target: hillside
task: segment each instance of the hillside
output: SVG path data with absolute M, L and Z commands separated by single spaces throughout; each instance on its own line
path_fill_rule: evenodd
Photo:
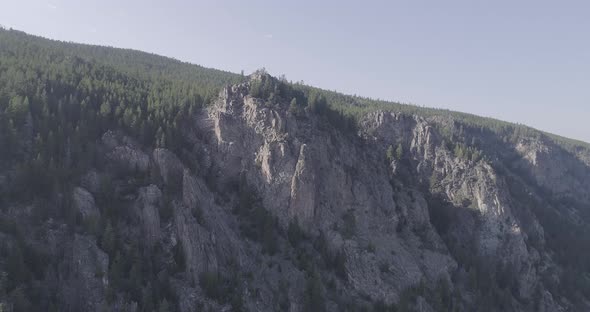
M 0 30 L 0 269 L 0 311 L 498 311 L 584 311 L 590 309 L 590 145 L 539 131 L 528 127 L 462 113 L 349 96 L 279 79 L 259 70 L 248 77 L 202 67 L 143 52 L 54 41 L 11 30 Z

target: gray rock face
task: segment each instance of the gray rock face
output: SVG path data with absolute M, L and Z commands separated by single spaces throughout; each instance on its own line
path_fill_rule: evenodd
M 555 144 L 547 140 L 533 139 L 521 139 L 515 147 L 516 150 L 522 157 L 520 161 L 521 166 L 529 170 L 534 179 L 542 186 L 555 193 L 567 195 L 584 194 L 587 187 L 590 183 L 590 171 L 588 163 L 570 154 Z
M 106 307 L 105 292 L 108 285 L 108 279 L 107 277 L 109 260 L 107 255 L 96 246 L 93 238 L 76 234 L 73 239 L 71 252 L 67 256 L 67 260 L 69 271 L 64 272 L 67 283 L 64 287 L 63 299 L 71 310 L 82 311 L 102 311 Z
M 315 170 L 313 170 L 313 160 L 310 155 L 309 149 L 304 143 L 301 148 L 291 186 L 291 198 L 289 210 L 290 218 L 295 219 L 304 224 L 309 224 L 313 222 L 315 211 L 316 200 Z
M 101 184 L 101 178 L 97 171 L 95 170 L 91 170 L 82 177 L 81 183 L 82 187 L 89 191 L 90 193 L 95 194 L 96 194 L 100 192 Z
M 410 198 L 403 197 L 395 200 L 385 161 L 373 161 L 383 156 L 362 148 L 359 143 L 344 137 L 339 132 L 323 131 L 314 128 L 313 121 L 296 121 L 282 110 L 259 105 L 255 99 L 245 96 L 240 85 L 225 90 L 210 114 L 218 147 L 213 157 L 214 163 L 221 164 L 222 176 L 235 176 L 242 172 L 260 195 L 265 206 L 285 224 L 295 220 L 311 235 L 324 234 L 331 250 L 342 250 L 346 258 L 346 275 L 354 290 L 363 292 L 376 299 L 383 299 L 389 302 L 396 301 L 402 289 L 419 282 L 423 278 L 435 280 L 446 275 L 457 266 L 429 221 L 425 200 L 413 202 Z M 398 234 L 395 227 L 403 221 L 410 230 L 403 235 Z M 420 237 L 427 237 L 433 248 L 427 251 L 423 250 Z M 390 267 L 392 273 L 382 273 L 379 267 Z M 401 216 L 395 213 L 396 209 L 405 211 L 405 215 Z M 366 252 L 367 246 L 374 246 L 375 252 Z
M 233 229 L 229 228 L 227 222 L 228 216 L 215 203 L 212 195 L 203 182 L 193 176 L 186 170 L 183 177 L 182 202 L 174 202 L 174 222 L 177 232 L 177 236 L 183 248 L 186 260 L 187 270 L 195 280 L 199 280 L 199 274 L 206 272 L 223 272 L 229 263 L 239 263 L 242 256 L 241 247 Z M 197 209 L 203 214 L 199 216 L 195 213 Z
M 281 107 L 265 105 L 247 95 L 247 84 L 226 88 L 209 112 L 209 123 L 213 125 L 213 137 L 218 146 L 211 150 L 211 160 L 222 178 L 243 175 L 260 196 L 264 205 L 285 226 L 295 219 L 310 236 L 321 234 L 327 239 L 329 249 L 343 252 L 346 259 L 346 273 L 351 289 L 388 302 L 397 301 L 402 290 L 423 280 L 435 281 L 449 276 L 459 267 L 433 223 L 441 221 L 431 220 L 432 204 L 426 197 L 436 197 L 458 210 L 454 224 L 461 224 L 460 228 L 448 230 L 449 235 L 465 246 L 473 246 L 473 256 L 484 259 L 493 267 L 509 267 L 514 273 L 518 297 L 532 299 L 542 287 L 541 272 L 554 264 L 549 254 L 528 244 L 531 237 L 543 241 L 543 231 L 531 208 L 517 205 L 503 176 L 496 170 L 497 164 L 487 159 L 469 160 L 455 155 L 442 138 L 439 128 L 454 126 L 454 121 L 439 117 L 427 118 L 378 111 L 367 115 L 359 122 L 359 137 L 347 137 L 332 129 L 318 129 L 313 116 L 298 121 Z M 564 176 L 575 169 L 588 170 L 577 157 L 565 164 L 555 163 L 562 158 L 538 144 L 522 143 L 513 148 L 529 163 L 525 165 L 539 184 L 557 192 L 579 193 L 589 175 L 570 179 Z M 402 160 L 385 161 L 386 148 L 401 145 L 405 152 Z M 561 305 L 546 299 L 548 309 L 560 309 Z M 429 188 L 427 192 L 415 189 L 416 184 Z M 431 307 L 423 303 L 421 310 L 430 311 Z M 565 186 L 550 181 L 566 181 Z
M 120 132 L 105 132 L 99 149 L 104 165 L 85 174 L 70 196 L 75 209 L 86 219 L 103 217 L 107 219 L 112 236 L 83 234 L 83 226 L 75 225 L 75 234 L 62 222 L 50 219 L 26 243 L 40 246 L 54 258 L 66 255 L 46 275 L 60 285 L 59 297 L 67 311 L 141 311 L 143 302 L 119 292 L 107 302 L 109 258 L 96 244 L 110 252 L 116 247 L 134 262 L 125 265 L 136 268 L 139 262 L 152 276 L 142 284 L 142 301 L 156 288 L 165 286 L 179 298 L 173 307 L 181 311 L 205 310 L 230 311 L 234 303 L 249 311 L 308 311 L 310 292 L 322 293 L 328 311 L 369 308 L 381 301 L 414 311 L 441 311 L 445 292 L 457 311 L 477 311 L 480 298 L 508 301 L 521 311 L 585 311 L 587 306 L 574 306 L 558 291 L 565 268 L 558 261 L 558 253 L 548 247 L 556 232 L 546 231 L 541 208 L 556 209 L 551 218 L 563 217 L 573 224 L 583 224 L 590 176 L 586 152 L 569 153 L 548 139 L 526 138 L 516 142 L 496 141 L 478 146 L 488 157 L 463 157 L 453 144 L 473 141 L 469 136 L 489 138 L 476 129 L 456 131 L 451 142 L 445 131 L 459 127 L 448 117 L 421 117 L 383 111 L 368 113 L 359 120 L 356 133 L 347 133 L 309 109 L 295 117 L 284 103 L 270 103 L 249 96 L 250 81 L 224 89 L 215 103 L 181 126 L 186 144 L 177 155 L 169 149 L 144 147 Z M 15 205 L 0 211 L 0 217 L 31 215 L 34 208 Z M 0 228 L 0 241 L 9 241 L 9 231 Z M 390 147 L 401 151 L 391 156 Z M 225 298 L 214 298 L 220 290 Z M 254 79 L 265 79 L 261 72 Z M 553 204 L 564 197 L 565 203 Z
M 399 138 L 390 134 L 395 133 L 411 133 L 403 129 L 391 129 L 396 126 L 405 128 L 411 125 L 413 134 L 409 150 L 424 181 L 432 180 L 431 176 L 440 179 L 436 186 L 442 196 L 459 207 L 469 202 L 467 209 L 473 209 L 478 212 L 481 222 L 479 226 L 470 230 L 472 236 L 477 238 L 475 242 L 478 251 L 482 257 L 495 257 L 515 266 L 515 270 L 523 275 L 519 277 L 520 285 L 520 292 L 523 297 L 531 297 L 538 280 L 534 267 L 539 265 L 537 258 L 530 254 L 525 243 L 526 235 L 522 231 L 519 221 L 513 214 L 508 193 L 507 187 L 489 164 L 483 161 L 474 162 L 457 158 L 445 147 L 437 137 L 428 121 L 418 118 L 401 121 L 393 114 L 381 112 L 376 112 L 367 116 L 363 123 L 367 132 L 374 135 L 370 139 L 386 145 L 399 143 Z
M 111 159 L 115 162 L 125 166 L 126 170 L 143 172 L 147 171 L 149 164 L 149 157 L 141 151 L 134 149 L 128 146 L 117 146 L 109 155 Z
M 154 185 L 150 185 L 139 189 L 139 194 L 136 205 L 138 210 L 142 226 L 142 233 L 148 246 L 154 246 L 159 240 L 161 236 L 159 209 L 162 204 L 162 194 L 159 188 Z
M 160 148 L 156 148 L 153 153 L 153 157 L 154 161 L 165 184 L 175 184 L 180 185 L 183 175 L 184 167 L 176 155 L 166 149 Z
M 130 138 L 121 134 L 109 131 L 102 136 L 102 141 L 108 152 L 108 158 L 119 166 L 128 171 L 135 172 L 146 172 L 149 167 L 149 156 L 142 151 L 140 146 Z
M 92 194 L 85 189 L 80 187 L 75 187 L 72 194 L 73 203 L 75 208 L 81 215 L 83 219 L 89 219 L 93 218 L 96 219 L 100 217 L 100 212 L 96 206 L 94 198 Z

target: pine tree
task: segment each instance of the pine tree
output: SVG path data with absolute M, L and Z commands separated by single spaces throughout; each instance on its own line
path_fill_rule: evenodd
M 402 159 L 404 153 L 402 144 L 400 143 L 399 143 L 396 149 L 396 154 L 395 154 L 397 159 L 400 160 Z
M 298 105 L 297 100 L 296 98 L 293 98 L 290 103 L 289 110 L 289 112 L 296 116 L 296 117 L 301 115 L 301 107 Z
M 100 105 L 100 115 L 104 118 L 108 118 L 111 116 L 112 110 L 111 103 L 110 103 L 107 101 Z
M 391 162 L 393 161 L 394 157 L 394 149 L 392 145 L 389 145 L 388 149 L 387 147 L 386 156 L 388 161 Z

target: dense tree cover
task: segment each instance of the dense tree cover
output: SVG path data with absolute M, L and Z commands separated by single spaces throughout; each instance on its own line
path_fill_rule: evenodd
M 482 152 L 471 146 L 467 146 L 464 144 L 456 144 L 453 150 L 454 155 L 459 158 L 465 159 L 477 162 L 482 156 L 481 153 Z
M 333 91 L 325 90 L 306 85 L 302 83 L 295 83 L 293 88 L 309 93 L 316 93 L 324 97 L 331 108 L 336 111 L 341 113 L 346 116 L 351 116 L 357 119 L 367 113 L 377 110 L 382 110 L 396 112 L 411 115 L 419 115 L 425 117 L 437 117 L 441 120 L 453 120 L 469 127 L 483 131 L 489 131 L 503 138 L 508 141 L 515 141 L 519 138 L 524 137 L 538 137 L 545 136 L 570 151 L 580 148 L 588 150 L 590 147 L 589 143 L 567 138 L 552 134 L 542 132 L 527 126 L 461 112 L 452 111 L 447 109 L 430 108 L 409 104 L 375 99 L 354 95 L 347 95 Z M 445 134 L 449 136 L 450 132 Z
M 36 180 L 37 187 L 26 187 L 32 191 L 48 189 L 45 185 L 54 185 L 47 179 L 63 178 L 65 168 L 83 168 L 93 161 L 93 143 L 105 129 L 121 127 L 148 145 L 166 146 L 174 150 L 183 145 L 178 130 L 179 124 L 196 109 L 209 103 L 223 85 L 240 81 L 242 76 L 209 69 L 142 52 L 53 41 L 12 30 L 0 30 L 0 37 L 0 121 L 0 143 L 6 147 L 0 153 L 0 158 L 7 166 L 9 160 L 21 159 L 22 175 L 18 178 L 26 181 L 29 175 L 51 176 Z M 305 109 L 326 117 L 328 121 L 342 129 L 354 130 L 354 119 L 367 112 L 382 109 L 426 116 L 444 116 L 453 118 L 472 127 L 490 130 L 511 141 L 522 136 L 541 136 L 541 132 L 522 126 L 467 114 L 350 96 L 264 76 L 252 83 L 251 94 L 272 103 L 280 102 L 289 103 L 289 111 L 300 117 Z M 578 146 L 582 143 L 551 136 L 566 147 Z M 37 168 L 49 168 L 41 173 Z
M 135 77 L 141 80 L 162 80 L 183 81 L 198 86 L 199 90 L 205 92 L 201 94 L 206 100 L 217 95 L 216 89 L 226 84 L 241 81 L 244 76 L 218 70 L 205 68 L 200 66 L 153 54 L 134 50 L 81 44 L 51 40 L 31 35 L 15 30 L 2 30 L 2 37 L 3 46 L 13 46 L 9 49 L 23 57 L 35 54 L 49 54 L 47 59 L 48 63 L 58 60 L 62 57 L 69 58 L 79 58 L 91 61 L 98 64 L 114 68 L 119 72 Z M 16 45 L 21 47 L 15 49 Z
M 121 129 L 148 147 L 164 146 L 177 152 L 185 145 L 179 130 L 195 112 L 212 101 L 224 85 L 242 81 L 243 76 L 205 68 L 142 52 L 53 41 L 10 30 L 0 30 L 0 172 L 10 171 L 0 192 L 0 203 L 9 200 L 26 201 L 37 200 L 39 218 L 62 217 L 75 228 L 83 226 L 98 238 L 100 247 L 111 259 L 108 273 L 111 293 L 123 293 L 139 304 L 142 311 L 172 311 L 177 300 L 170 289 L 169 275 L 185 267 L 181 243 L 174 249 L 174 261 L 163 271 L 156 270 L 156 263 L 146 250 L 126 243 L 121 239 L 126 216 L 118 208 L 121 204 L 115 194 L 112 177 L 104 179 L 97 205 L 104 208 L 104 217 L 81 226 L 67 198 L 60 198 L 55 194 L 66 194 L 81 174 L 91 167 L 97 167 L 97 142 L 106 130 Z M 284 105 L 295 118 L 315 117 L 320 127 L 327 123 L 349 134 L 356 130 L 356 121 L 362 114 L 379 109 L 452 119 L 467 127 L 496 135 L 506 141 L 514 141 L 523 136 L 539 137 L 545 134 L 527 127 L 467 114 L 345 95 L 263 75 L 251 82 L 250 94 L 269 106 Z M 325 309 L 325 296 L 328 292 L 313 267 L 323 266 L 334 270 L 338 278 L 345 279 L 344 256 L 341 252 L 329 253 L 322 235 L 312 243 L 323 259 L 313 259 L 310 244 L 297 223 L 291 223 L 285 235 L 279 232 L 276 219 L 265 209 L 243 181 L 239 181 L 240 204 L 235 211 L 242 221 L 240 228 L 245 237 L 261 243 L 266 254 L 273 255 L 281 250 L 276 237 L 284 236 L 297 252 L 298 266 L 309 273 L 305 303 L 311 310 Z M 536 213 L 547 233 L 547 243 L 566 268 L 561 274 L 563 284 L 554 292 L 577 297 L 590 295 L 589 277 L 574 272 L 589 272 L 590 256 L 584 246 L 588 246 L 588 230 L 579 226 L 562 230 L 565 217 L 554 212 L 581 205 L 564 201 L 551 203 L 552 207 L 530 198 L 516 181 L 511 187 L 514 196 L 537 208 Z M 6 258 L 9 275 L 6 283 L 0 278 L 0 295 L 10 293 L 20 310 L 31 310 L 31 301 L 40 302 L 32 290 L 33 280 L 42 278 L 46 266 L 45 255 L 38 253 L 20 238 L 13 247 L 0 243 L 0 255 Z M 503 301 L 513 285 L 507 268 L 485 269 L 485 265 L 460 260 L 468 264 L 476 288 L 490 291 L 479 294 L 478 301 Z M 454 123 L 442 133 L 449 143 L 449 149 L 458 157 L 477 162 L 483 155 L 476 142 L 469 140 Z M 434 289 L 412 288 L 403 300 L 410 301 L 425 293 L 434 306 L 452 310 L 456 301 L 444 281 Z M 218 298 L 232 283 L 234 277 L 221 276 L 218 272 L 206 272 L 198 281 L 211 298 Z M 430 212 L 438 229 L 445 234 L 453 216 L 444 209 Z M 356 222 L 353 210 L 342 215 L 342 233 L 346 238 L 355 236 Z M 567 149 L 589 147 L 584 143 L 550 135 L 549 137 Z M 402 144 L 387 148 L 386 156 L 391 161 L 405 158 Z M 17 226 L 0 218 L 0 231 L 19 237 Z M 171 201 L 166 199 L 160 211 L 162 220 L 169 220 L 172 214 Z M 191 213 L 200 224 L 206 226 L 202 211 L 196 206 Z M 126 183 L 140 184 L 150 178 L 138 175 Z M 375 311 L 394 310 L 379 301 L 374 307 Z M 47 198 L 58 204 L 55 209 L 44 203 Z M 231 299 L 233 306 L 240 306 L 238 295 Z M 500 273 L 497 280 L 490 280 L 491 271 Z M 411 303 L 401 302 L 400 308 Z
M 275 79 L 266 74 L 264 69 L 259 72 L 261 79 L 253 81 L 250 94 L 255 97 L 263 99 L 268 106 L 278 102 L 288 103 L 290 112 L 296 116 L 303 116 L 306 109 L 311 112 L 325 117 L 330 124 L 344 131 L 355 130 L 358 119 L 370 112 L 382 110 L 402 113 L 408 115 L 419 115 L 425 117 L 435 117 L 441 121 L 441 134 L 447 139 L 453 141 L 463 134 L 463 127 L 478 131 L 484 134 L 492 134 L 507 142 L 516 142 L 521 138 L 547 138 L 569 151 L 575 151 L 581 149 L 590 150 L 590 143 L 579 141 L 540 131 L 527 126 L 445 109 L 430 108 L 409 104 L 379 100 L 354 95 L 349 95 L 317 88 L 300 83 L 289 83 L 285 78 Z M 480 151 L 474 150 L 467 151 L 468 148 L 475 148 L 471 142 L 465 142 L 470 146 L 459 147 L 469 153 L 468 158 L 478 158 Z
M 109 300 L 115 300 L 115 294 L 124 294 L 139 304 L 143 311 L 159 310 L 163 311 L 176 310 L 174 304 L 177 300 L 170 290 L 168 276 L 183 267 L 182 257 L 175 256 L 175 262 L 163 271 L 154 261 L 153 253 L 136 244 L 124 243 L 121 231 L 128 219 L 113 186 L 113 177 L 107 177 L 102 183 L 100 195 L 96 198 L 97 204 L 105 209 L 102 219 L 80 223 L 80 217 L 73 211 L 70 197 L 59 194 L 68 194 L 80 175 L 91 167 L 100 167 L 96 143 L 106 130 L 122 130 L 134 137 L 146 147 L 163 146 L 176 151 L 184 144 L 178 130 L 194 111 L 209 103 L 224 85 L 240 81 L 242 77 L 140 52 L 57 42 L 27 35 L 18 31 L 0 30 L 0 154 L 0 176 L 6 183 L 0 183 L 0 202 L 33 202 L 34 214 L 39 218 L 56 218 L 64 220 L 76 231 L 88 232 L 98 237 L 99 245 L 111 258 L 108 272 L 100 272 L 109 276 Z M 40 295 L 40 290 L 33 281 L 42 279 L 49 262 L 22 240 L 18 240 L 18 245 L 5 247 L 10 282 L 0 289 L 0 296 L 9 296 L 17 311 L 40 310 L 41 306 L 54 306 L 56 298 L 51 294 Z M 2 227 L 0 231 L 8 230 L 18 237 L 20 226 Z M 146 176 L 137 176 L 126 182 L 140 185 Z
M 114 53 L 108 48 L 62 43 L 31 36 L 17 31 L 0 30 L 0 127 L 0 159 L 5 167 L 13 166 L 12 161 L 19 160 L 19 174 L 13 178 L 11 194 L 16 195 L 51 193 L 52 188 L 94 163 L 95 143 L 106 130 L 121 128 L 148 146 L 165 146 L 176 151 L 182 144 L 181 137 L 178 133 L 180 124 L 197 109 L 208 103 L 225 84 L 239 81 L 241 76 L 207 69 L 136 51 L 118 50 Z

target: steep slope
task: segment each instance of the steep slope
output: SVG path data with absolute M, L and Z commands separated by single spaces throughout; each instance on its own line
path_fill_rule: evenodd
M 0 173 L 0 310 L 29 311 L 223 311 L 584 311 L 590 309 L 589 207 L 590 153 L 584 145 L 553 137 L 530 129 L 506 124 L 496 127 L 473 117 L 430 110 L 410 112 L 407 106 L 386 106 L 278 80 L 261 71 L 244 79 L 148 55 L 133 62 L 134 52 L 58 43 L 2 30 L 0 34 L 0 124 L 3 128 Z M 347 100 L 351 111 L 339 110 Z

